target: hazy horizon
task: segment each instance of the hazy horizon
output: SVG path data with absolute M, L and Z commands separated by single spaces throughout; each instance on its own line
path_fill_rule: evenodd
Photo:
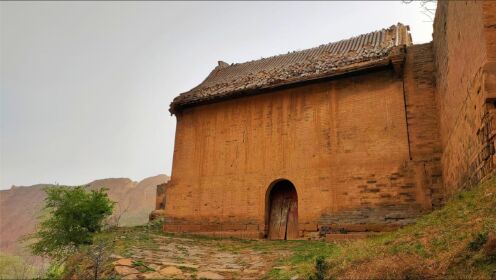
M 0 2 L 0 147 L 0 189 L 42 183 L 75 185 L 87 183 L 96 179 L 124 177 L 137 181 L 159 174 L 170 175 L 174 143 L 175 119 L 168 111 L 169 104 L 175 96 L 198 85 L 221 60 L 231 63 L 242 62 L 313 47 L 388 27 L 399 22 L 410 25 L 414 44 L 432 40 L 432 22 L 421 12 L 420 3 L 384 2 L 121 2 L 56 2 Z

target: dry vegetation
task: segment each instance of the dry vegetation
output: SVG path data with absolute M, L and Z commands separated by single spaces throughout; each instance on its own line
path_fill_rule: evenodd
M 489 279 L 496 274 L 496 245 L 489 246 L 496 230 L 496 180 L 492 180 L 470 191 L 462 192 L 440 209 L 419 219 L 417 223 L 403 228 L 397 231 L 361 240 L 335 244 L 316 241 L 277 241 L 222 239 L 183 235 L 173 235 L 161 233 L 159 226 L 153 225 L 144 227 L 122 228 L 100 234 L 97 239 L 111 241 L 110 253 L 132 258 L 136 248 L 146 250 L 158 250 L 157 237 L 170 237 L 187 242 L 183 245 L 193 244 L 235 254 L 251 251 L 269 255 L 265 277 L 271 279 L 290 279 L 296 276 L 301 279 L 313 278 L 318 279 L 318 275 L 333 279 L 432 279 L 459 278 L 471 279 L 478 278 Z M 145 260 L 137 259 L 138 267 L 149 268 Z M 317 266 L 321 271 L 316 270 L 316 260 L 322 256 L 326 262 Z M 91 267 L 91 258 L 84 262 L 79 259 L 76 263 L 86 263 L 87 267 Z M 110 270 L 103 275 L 113 275 Z
M 31 264 L 27 262 L 27 258 L 23 258 L 19 256 L 11 256 L 0 254 L 0 279 L 23 279 L 36 278 L 41 276 L 44 272 L 44 267 L 36 266 Z
M 484 247 L 488 241 L 488 236 L 496 231 L 496 181 L 492 180 L 470 191 L 462 192 L 450 201 L 443 208 L 421 218 L 414 224 L 406 227 L 395 232 L 364 240 L 340 245 L 327 257 L 330 267 L 330 275 L 337 278 L 372 279 L 377 278 L 404 279 L 427 278 L 464 278 L 468 279 L 481 278 L 490 278 L 496 271 L 496 252 L 488 246 Z

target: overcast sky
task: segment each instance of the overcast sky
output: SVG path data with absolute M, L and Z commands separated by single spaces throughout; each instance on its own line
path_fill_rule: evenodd
M 241 62 L 307 48 L 388 27 L 399 22 L 410 25 L 414 43 L 431 41 L 432 24 L 421 12 L 419 3 L 405 4 L 398 2 L 211 2 L 1 2 L 0 110 L 1 136 L 0 188 L 4 189 L 14 185 L 29 185 L 39 183 L 83 184 L 99 178 L 126 177 L 136 180 L 161 173 L 170 174 L 174 144 L 175 118 L 168 113 L 168 106 L 174 97 L 200 83 L 215 66 L 218 60 Z

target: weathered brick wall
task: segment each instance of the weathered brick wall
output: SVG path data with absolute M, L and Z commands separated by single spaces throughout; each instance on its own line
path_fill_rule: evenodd
M 445 199 L 461 188 L 473 185 L 494 173 L 496 122 L 496 1 L 439 1 L 435 20 L 433 43 L 409 46 L 406 50 L 406 59 L 402 78 L 388 70 L 275 91 L 270 93 L 191 108 L 177 115 L 178 119 L 172 177 L 165 194 L 166 231 L 217 232 L 220 236 L 236 234 L 241 237 L 261 237 L 267 229 L 267 188 L 278 178 L 290 179 L 298 191 L 299 228 L 303 233 L 343 228 L 354 231 L 383 230 L 411 222 L 422 213 L 442 204 Z
M 494 61 L 495 52 L 494 45 L 496 41 L 494 37 L 496 5 L 493 1 L 439 1 L 434 27 L 434 48 L 436 68 L 437 88 L 437 101 L 440 117 L 440 129 L 441 141 L 443 149 L 442 162 L 443 179 L 447 197 L 459 189 L 473 185 L 487 177 L 493 172 L 494 167 L 493 162 L 494 150 L 492 117 L 494 113 L 494 106 L 488 98 L 489 88 L 494 79 L 491 61 Z
M 429 150 L 439 152 L 439 145 L 430 137 L 437 137 L 433 130 L 438 124 L 431 120 L 433 91 L 431 82 L 418 64 L 404 85 L 401 77 L 389 70 L 303 86 L 191 108 L 177 115 L 176 140 L 171 181 L 166 190 L 166 231 L 224 232 L 236 230 L 244 234 L 257 234 L 266 230 L 266 196 L 269 185 L 276 179 L 287 178 L 294 184 L 298 192 L 299 228 L 303 231 L 315 231 L 324 226 L 343 227 L 353 230 L 378 230 L 407 223 L 431 207 L 430 193 L 432 184 L 439 184 L 439 171 L 434 160 L 429 157 Z M 406 125 L 404 89 L 408 97 L 409 129 Z M 419 55 L 423 51 L 411 52 Z
M 410 155 L 413 163 L 423 175 L 418 180 L 418 184 L 424 186 L 426 191 L 432 201 L 433 206 L 438 206 L 442 204 L 444 196 L 444 191 L 442 181 L 441 161 L 440 161 L 442 153 L 439 130 L 439 117 L 436 102 L 435 89 L 436 91 L 435 70 L 433 55 L 432 43 L 413 45 L 407 48 L 404 70 L 404 84 L 408 129 L 408 139 L 410 143 Z

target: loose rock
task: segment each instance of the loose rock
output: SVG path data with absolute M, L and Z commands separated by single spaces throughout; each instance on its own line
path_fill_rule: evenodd
M 163 265 L 168 266 L 183 267 L 195 269 L 200 268 L 198 267 L 200 266 L 191 264 L 185 263 L 180 263 L 166 262 L 162 262 Z
M 490 232 L 487 237 L 487 240 L 483 246 L 483 251 L 486 255 L 491 256 L 496 256 L 496 235 L 494 232 Z
M 111 253 L 110 258 L 115 259 L 122 259 L 125 258 L 119 255 L 113 254 L 112 254 Z
M 148 267 L 156 271 L 160 270 L 161 266 L 160 266 L 156 264 L 150 263 L 152 264 L 148 264 Z
M 141 279 L 138 276 L 138 274 L 131 274 L 127 275 L 121 278 L 123 280 L 134 280 Z
M 134 260 L 126 258 L 128 259 L 120 259 L 114 262 L 115 265 L 126 266 L 132 266 L 132 263 L 133 261 Z
M 260 271 L 256 270 L 250 269 L 247 269 L 243 270 L 243 273 L 246 274 L 256 274 Z
M 239 269 L 223 268 L 218 268 L 214 269 L 210 268 L 212 271 L 219 272 L 225 272 L 230 273 L 237 272 L 241 271 Z
M 136 269 L 128 266 L 115 266 L 114 268 L 117 273 L 117 274 L 122 275 L 136 274 L 140 272 Z
M 213 272 L 207 271 L 202 271 L 204 272 L 200 272 L 197 274 L 197 278 L 202 279 L 202 278 L 207 279 L 215 280 L 219 280 L 226 279 L 221 275 Z
M 160 274 L 164 276 L 172 276 L 181 275 L 182 273 L 182 271 L 176 267 L 174 266 L 169 266 L 160 270 Z
M 160 274 L 157 272 L 148 272 L 150 273 L 145 273 L 141 275 L 146 279 L 163 279 L 164 277 Z

